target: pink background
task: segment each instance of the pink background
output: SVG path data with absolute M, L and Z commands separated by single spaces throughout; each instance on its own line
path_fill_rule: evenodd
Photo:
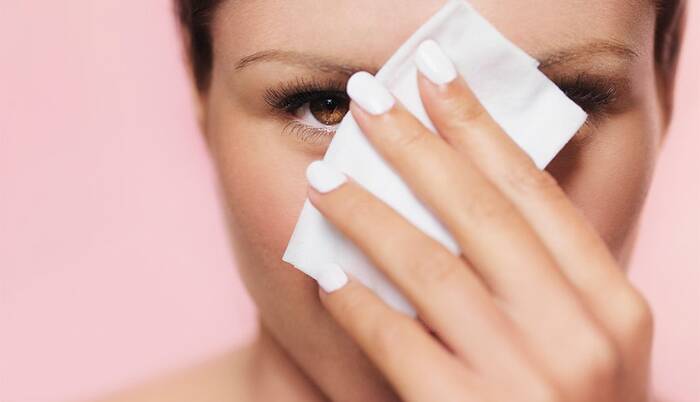
M 0 284 L 0 402 L 48 402 L 84 398 L 137 382 L 213 355 L 241 342 L 253 331 L 254 313 L 236 276 L 227 247 L 221 213 L 215 197 L 215 183 L 202 141 L 196 132 L 187 84 L 169 10 L 170 0 L 128 2 L 120 0 L 77 0 L 69 1 L 4 1 L 0 15 Z M 682 63 L 676 120 L 664 153 L 646 211 L 632 275 L 651 300 L 657 314 L 658 327 L 654 369 L 657 389 L 669 400 L 683 402 L 700 401 L 700 320 L 698 311 L 700 288 L 700 180 L 698 117 L 700 85 L 700 7 L 693 8 L 688 42 Z

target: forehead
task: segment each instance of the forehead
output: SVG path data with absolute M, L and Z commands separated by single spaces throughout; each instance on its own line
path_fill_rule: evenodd
M 267 49 L 277 49 L 310 52 L 325 56 L 354 59 L 365 65 L 380 66 L 409 35 L 444 4 L 444 0 L 226 0 L 219 10 L 213 24 L 214 49 L 217 59 L 234 63 L 244 56 Z M 532 55 L 538 55 L 598 40 L 619 42 L 642 55 L 649 51 L 654 27 L 655 13 L 651 0 L 472 0 L 469 2 L 510 39 Z

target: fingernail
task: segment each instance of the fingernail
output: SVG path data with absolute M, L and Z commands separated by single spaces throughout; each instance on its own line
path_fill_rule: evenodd
M 306 173 L 307 180 L 314 189 L 321 193 L 326 193 L 335 190 L 347 181 L 347 177 L 328 163 L 322 160 L 313 161 L 307 168 Z
M 432 82 L 437 85 L 441 85 L 446 84 L 456 79 L 458 74 L 453 63 L 444 52 L 436 41 L 432 40 L 427 40 L 421 43 L 416 51 L 415 62 L 420 72 L 428 78 Z
M 347 276 L 339 265 L 334 263 L 328 263 L 322 267 L 316 279 L 320 287 L 327 293 L 332 293 L 344 287 L 348 282 L 348 278 Z
M 366 72 L 362 71 L 354 74 L 349 79 L 346 90 L 351 99 L 366 111 L 371 114 L 378 115 L 388 112 L 395 104 L 395 98 L 382 83 L 377 80 L 374 76 Z

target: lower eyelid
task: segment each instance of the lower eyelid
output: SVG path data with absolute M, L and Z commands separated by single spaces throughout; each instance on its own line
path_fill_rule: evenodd
M 284 127 L 282 131 L 282 135 L 293 135 L 302 141 L 312 144 L 322 144 L 328 142 L 324 139 L 330 138 L 335 134 L 335 130 L 311 127 L 297 120 L 290 120 Z
M 589 114 L 589 117 L 584 124 L 574 136 L 568 144 L 577 148 L 584 146 L 594 138 L 596 138 L 597 134 L 601 129 L 601 126 L 608 120 L 609 116 L 604 115 L 598 116 L 594 116 Z

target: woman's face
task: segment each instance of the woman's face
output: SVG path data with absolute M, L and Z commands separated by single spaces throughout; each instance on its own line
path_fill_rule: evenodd
M 373 384 L 366 362 L 324 313 L 317 298 L 316 283 L 280 260 L 306 197 L 305 169 L 311 161 L 322 158 L 333 135 L 333 128 L 347 111 L 346 80 L 355 69 L 376 72 L 406 38 L 444 4 L 444 0 L 260 0 L 224 2 L 213 22 L 214 64 L 210 89 L 202 98 L 204 130 L 217 164 L 226 200 L 234 248 L 242 276 L 259 309 L 264 325 L 308 374 L 317 378 L 322 388 L 338 375 L 338 366 L 365 384 Z M 472 4 L 512 41 L 543 62 L 542 70 L 590 113 L 590 122 L 548 168 L 624 264 L 664 126 L 656 83 L 653 56 L 654 9 L 651 0 L 471 0 Z

